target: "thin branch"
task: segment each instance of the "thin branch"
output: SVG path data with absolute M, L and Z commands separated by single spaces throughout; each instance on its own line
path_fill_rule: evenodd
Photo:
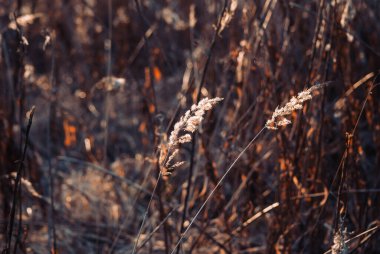
M 11 209 L 9 222 L 7 228 L 8 230 L 6 247 L 4 251 L 5 254 L 9 254 L 10 252 L 13 228 L 15 216 L 17 197 L 17 191 L 19 187 L 21 179 L 22 172 L 24 167 L 24 163 L 26 156 L 27 148 L 29 140 L 29 135 L 35 110 L 35 106 L 34 105 L 28 113 L 27 112 L 28 123 L 26 131 L 26 138 L 24 146 L 21 160 L 19 162 L 15 184 L 13 196 L 12 206 Z
M 149 212 L 149 209 L 153 199 L 154 195 L 156 192 L 157 187 L 162 175 L 160 171 L 158 176 L 151 196 L 145 212 L 144 215 L 142 223 L 141 223 L 139 231 L 136 239 L 134 245 L 133 249 L 132 254 L 136 253 L 137 248 L 139 239 L 141 235 L 143 227 L 145 223 L 147 216 Z
M 254 142 L 264 130 L 267 127 L 263 127 L 256 135 L 240 153 L 226 171 L 213 189 L 208 196 L 197 212 L 193 218 L 190 222 L 185 231 L 182 233 L 180 238 L 171 253 L 171 254 L 175 254 L 174 253 L 179 246 L 189 230 L 199 215 L 218 188 L 235 165 L 237 162 L 247 150 Z
M 196 103 L 198 103 L 200 99 L 201 95 L 201 91 L 204 84 L 206 75 L 211 58 L 216 43 L 216 39 L 218 35 L 221 25 L 224 14 L 227 8 L 227 0 L 225 0 L 224 5 L 219 17 L 218 21 L 208 53 L 206 62 L 202 73 L 201 80 L 197 88 L 197 92 Z M 197 140 L 195 132 L 192 137 L 190 164 L 188 178 L 187 185 L 184 202 L 184 206 L 180 230 L 180 234 L 182 234 L 185 226 L 185 222 L 187 214 L 188 204 L 190 194 L 191 190 L 193 173 L 194 169 L 194 163 L 196 142 Z M 179 253 L 180 248 L 178 248 L 177 254 Z

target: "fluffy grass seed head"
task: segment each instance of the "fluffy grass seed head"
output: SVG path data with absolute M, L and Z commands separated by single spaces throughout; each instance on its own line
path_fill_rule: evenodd
M 280 126 L 285 126 L 291 123 L 291 121 L 290 120 L 286 118 L 286 116 L 291 114 L 293 111 L 302 109 L 303 107 L 303 103 L 308 100 L 312 100 L 312 92 L 317 89 L 318 89 L 323 85 L 319 84 L 313 86 L 308 89 L 301 92 L 296 96 L 293 96 L 289 102 L 285 104 L 286 105 L 280 108 L 278 106 L 273 113 L 271 118 L 266 122 L 265 127 L 269 129 L 276 130 Z
M 333 244 L 331 248 L 331 253 L 334 254 L 348 254 L 348 247 L 346 242 L 347 238 L 347 229 L 342 227 L 344 226 L 342 224 L 337 232 L 335 232 L 333 239 Z
M 198 129 L 200 125 L 203 120 L 203 117 L 207 111 L 211 110 L 216 103 L 217 103 L 224 99 L 217 97 L 212 99 L 206 98 L 200 100 L 198 104 L 191 105 L 191 109 L 186 112 L 174 126 L 174 128 L 169 137 L 168 150 L 172 149 L 180 143 L 186 143 L 191 142 L 191 135 L 188 133 L 193 133 Z M 182 131 L 183 135 L 179 135 Z
M 198 130 L 204 118 L 205 113 L 213 108 L 215 104 L 216 104 L 224 99 L 217 97 L 212 99 L 206 98 L 200 100 L 198 104 L 192 105 L 190 109 L 186 112 L 174 126 L 173 130 L 170 135 L 168 143 L 164 150 L 161 147 L 160 164 L 163 170 L 162 171 L 162 175 L 169 175 L 171 171 L 180 166 L 184 164 L 184 161 L 173 163 L 174 158 L 178 153 L 178 145 L 188 143 L 192 141 L 192 137 L 191 133 L 193 133 Z

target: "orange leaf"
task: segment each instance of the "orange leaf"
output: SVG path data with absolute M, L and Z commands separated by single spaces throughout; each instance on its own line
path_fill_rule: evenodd
M 138 131 L 142 133 L 145 132 L 146 128 L 146 123 L 145 122 L 141 122 L 141 124 L 139 126 Z
M 145 77 L 144 88 L 147 89 L 151 86 L 150 71 L 148 67 L 147 66 L 144 70 Z
M 64 119 L 63 125 L 65 137 L 64 141 L 64 145 L 67 147 L 70 146 L 75 145 L 77 140 L 76 139 L 76 128 L 73 124 L 72 126 L 67 119 Z
M 150 113 L 154 113 L 155 111 L 155 105 L 153 104 L 149 104 L 149 111 Z
M 280 167 L 281 171 L 285 171 L 287 168 L 285 159 L 279 159 L 280 165 Z
M 161 81 L 162 77 L 162 74 L 158 67 L 154 66 L 156 67 L 153 67 L 153 74 L 156 81 Z

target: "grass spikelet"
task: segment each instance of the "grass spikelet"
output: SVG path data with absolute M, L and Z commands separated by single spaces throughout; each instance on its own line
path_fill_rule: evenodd
M 343 230 L 341 226 L 337 232 L 335 232 L 333 239 L 333 244 L 331 248 L 331 253 L 334 254 L 344 254 L 348 253 L 348 248 L 346 243 L 347 237 L 347 230 L 344 228 Z
M 160 159 L 161 169 L 163 175 L 169 175 L 171 171 L 185 163 L 179 162 L 172 164 L 174 158 L 178 153 L 178 145 L 188 143 L 192 141 L 192 137 L 191 133 L 193 133 L 198 129 L 204 118 L 205 113 L 213 108 L 215 104 L 216 104 L 224 99 L 217 97 L 210 99 L 206 97 L 197 104 L 192 105 L 190 109 L 186 112 L 174 126 L 174 128 L 169 137 L 169 141 L 167 145 L 163 147 L 161 145 L 161 155 L 162 155 L 165 150 L 165 156 L 160 156 L 163 159 Z
M 290 120 L 286 118 L 286 116 L 291 114 L 293 111 L 302 109 L 303 108 L 303 104 L 304 102 L 312 99 L 312 92 L 317 89 L 321 88 L 322 87 L 321 83 L 313 86 L 308 89 L 301 92 L 296 96 L 293 96 L 290 101 L 280 108 L 277 107 L 273 113 L 271 118 L 266 122 L 265 127 L 269 129 L 274 130 L 278 129 L 279 126 L 285 126 L 291 123 L 291 121 Z

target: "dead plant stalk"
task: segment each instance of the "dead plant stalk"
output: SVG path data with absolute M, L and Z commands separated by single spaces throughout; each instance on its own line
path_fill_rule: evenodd
M 317 84 L 301 92 L 296 96 L 291 98 L 292 99 L 281 108 L 277 107 L 273 113 L 271 118 L 268 120 L 264 126 L 251 140 L 239 154 L 235 160 L 231 164 L 217 183 L 201 206 L 196 213 L 188 225 L 186 229 L 182 234 L 171 253 L 174 254 L 176 250 L 179 246 L 193 224 L 205 206 L 211 198 L 240 158 L 257 139 L 260 135 L 265 129 L 277 130 L 279 126 L 286 126 L 292 122 L 285 117 L 289 115 L 294 111 L 302 109 L 305 101 L 312 99 L 312 92 L 317 89 L 321 88 L 324 84 Z

